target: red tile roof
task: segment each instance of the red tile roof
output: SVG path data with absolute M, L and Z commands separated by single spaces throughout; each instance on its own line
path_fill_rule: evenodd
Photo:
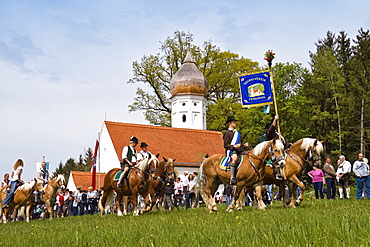
M 92 174 L 91 172 L 75 171 L 71 171 L 72 176 L 76 187 L 78 186 L 82 186 L 81 190 L 87 190 L 89 186 L 92 186 Z M 102 187 L 104 183 L 104 179 L 106 175 L 105 173 L 100 173 L 100 185 Z M 96 188 L 94 189 L 99 189 L 98 187 L 99 185 L 98 180 L 99 176 L 98 175 L 99 173 L 96 173 Z
M 202 161 L 202 157 L 206 154 L 212 155 L 218 153 L 224 153 L 222 134 L 221 132 L 202 130 L 176 128 L 156 126 L 122 123 L 121 123 L 105 121 L 105 123 L 113 143 L 116 152 L 119 159 L 121 159 L 122 151 L 123 147 L 129 144 L 130 137 L 134 135 L 139 139 L 139 144 L 136 149 L 139 151 L 140 142 L 145 142 L 149 145 L 147 150 L 154 154 L 160 153 L 160 157 L 163 157 L 175 159 L 177 164 L 186 165 L 191 165 L 198 164 Z

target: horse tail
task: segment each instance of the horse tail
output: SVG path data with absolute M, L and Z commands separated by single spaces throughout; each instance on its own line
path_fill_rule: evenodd
M 113 204 L 114 200 L 114 194 L 112 189 L 108 190 L 105 190 L 103 196 L 100 198 L 98 206 L 101 212 L 102 217 L 104 215 L 108 212 L 110 206 Z
M 199 178 L 197 182 L 200 189 L 200 195 L 202 196 L 203 200 L 204 201 L 207 206 L 208 204 L 208 198 L 205 192 L 206 185 L 207 183 L 206 176 L 204 176 L 203 167 L 206 160 L 207 159 L 203 159 L 203 160 L 200 166 L 199 171 Z

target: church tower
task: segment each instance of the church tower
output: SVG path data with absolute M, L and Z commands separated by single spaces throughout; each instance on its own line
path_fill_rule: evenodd
M 208 82 L 204 75 L 199 70 L 196 66 L 191 53 L 189 44 L 185 60 L 180 68 L 171 79 L 170 86 L 172 109 L 171 117 L 172 127 L 179 128 L 184 128 L 206 130 L 206 98 L 208 91 Z

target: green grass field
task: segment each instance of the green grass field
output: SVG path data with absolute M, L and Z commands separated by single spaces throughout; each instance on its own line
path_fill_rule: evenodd
M 47 220 L 34 220 L 29 223 L 23 222 L 16 222 L 0 225 L 1 239 L 0 246 L 193 246 L 334 246 L 370 246 L 370 222 L 370 200 L 357 200 L 352 198 L 348 200 L 313 200 L 312 195 L 308 195 L 302 205 L 296 209 L 282 208 L 280 202 L 276 202 L 265 211 L 257 210 L 251 207 L 247 207 L 243 210 L 230 213 L 225 212 L 226 208 L 225 204 L 220 204 L 218 213 L 207 214 L 204 207 L 197 209 L 167 211 L 163 212 L 153 211 L 140 216 L 131 216 L 117 217 L 117 215 L 109 215 L 102 217 L 98 214 L 55 219 L 51 221 Z

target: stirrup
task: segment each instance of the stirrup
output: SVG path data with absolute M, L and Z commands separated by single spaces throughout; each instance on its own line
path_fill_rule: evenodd
M 237 181 L 235 177 L 232 177 L 230 180 L 230 185 L 236 185 Z
M 280 174 L 276 174 L 276 179 L 279 180 L 283 180 L 283 176 Z

